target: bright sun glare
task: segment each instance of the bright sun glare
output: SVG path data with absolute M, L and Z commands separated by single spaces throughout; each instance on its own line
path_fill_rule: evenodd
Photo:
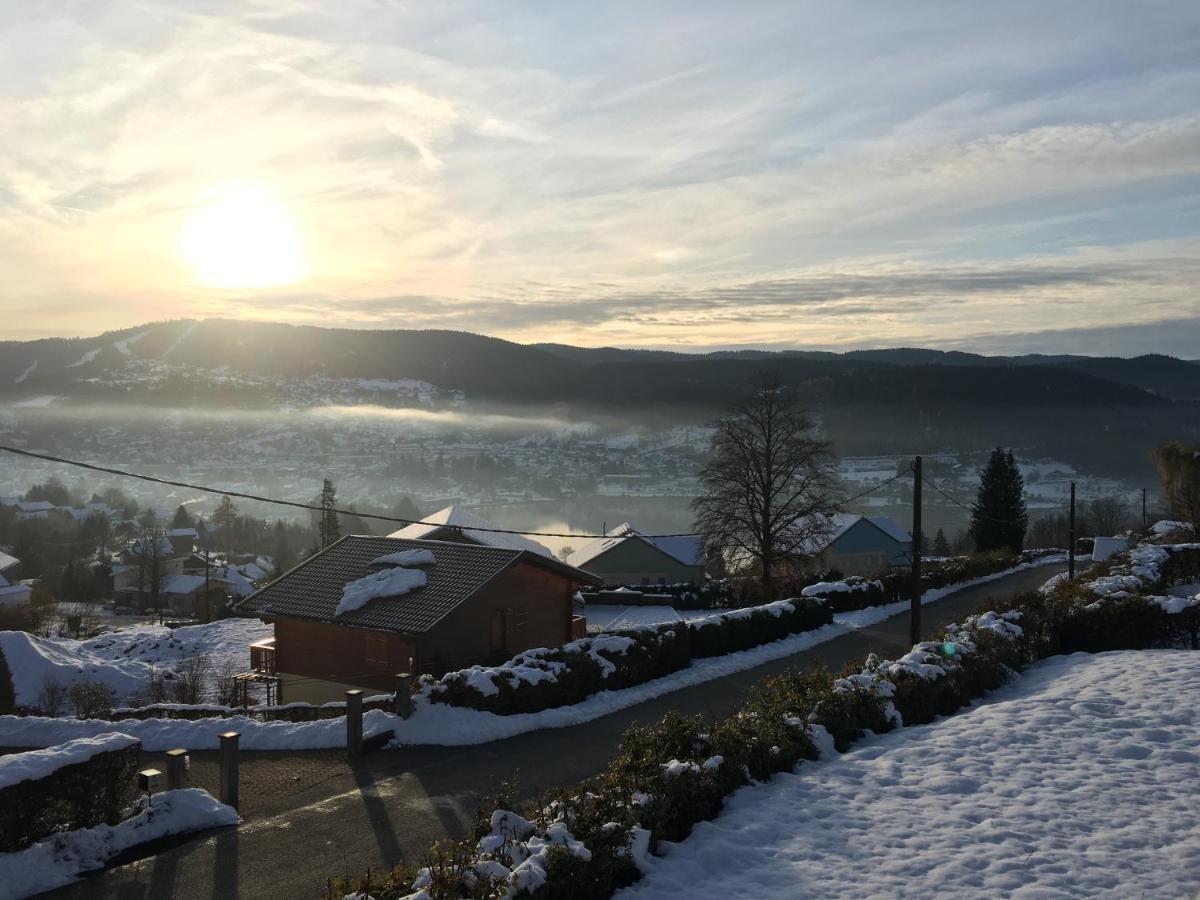
M 293 219 L 283 204 L 261 185 L 239 183 L 221 186 L 216 201 L 195 211 L 189 219 L 182 236 L 182 250 L 184 257 L 204 283 L 212 287 L 228 289 L 270 288 L 294 283 L 308 276 L 308 268 Z

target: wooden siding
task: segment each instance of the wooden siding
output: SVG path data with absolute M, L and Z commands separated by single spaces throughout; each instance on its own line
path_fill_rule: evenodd
M 415 673 L 436 675 L 475 664 L 501 662 L 528 648 L 560 646 L 572 639 L 573 597 L 577 585 L 564 577 L 527 564 L 518 564 L 499 575 L 425 634 L 412 635 L 363 629 L 338 624 L 279 618 L 275 622 L 275 668 L 280 673 L 391 691 L 395 674 L 408 671 L 411 657 Z

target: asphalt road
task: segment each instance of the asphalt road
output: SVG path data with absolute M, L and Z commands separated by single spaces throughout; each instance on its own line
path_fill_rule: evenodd
M 870 652 L 893 656 L 908 649 L 908 615 L 904 614 L 755 668 L 678 691 L 578 726 L 535 732 L 470 748 L 418 747 L 373 754 L 354 766 L 331 766 L 328 777 L 294 792 L 280 792 L 278 802 L 260 798 L 254 811 L 244 809 L 243 825 L 187 840 L 147 858 L 101 872 L 47 896 L 59 898 L 252 898 L 319 898 L 328 876 L 393 866 L 401 860 L 418 860 L 434 839 L 461 836 L 470 826 L 478 800 L 503 781 L 517 776 L 522 794 L 531 795 L 547 787 L 568 785 L 600 771 L 613 755 L 623 731 L 630 725 L 653 723 L 670 711 L 720 718 L 739 706 L 751 685 L 769 675 L 822 662 L 835 671 Z M 1035 588 L 1063 567 L 1042 566 L 958 592 L 923 608 L 924 631 L 961 619 L 991 599 Z M 289 769 L 316 765 L 311 754 L 280 755 L 272 761 L 271 776 L 287 778 Z

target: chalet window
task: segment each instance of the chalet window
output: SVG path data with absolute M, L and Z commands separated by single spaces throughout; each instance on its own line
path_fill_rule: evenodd
M 389 662 L 388 653 L 388 636 L 384 634 L 368 634 L 366 637 L 365 662 L 370 665 L 377 665 L 386 668 Z
M 526 611 L 516 611 L 514 618 L 514 628 L 522 628 L 528 625 L 529 619 L 529 613 Z

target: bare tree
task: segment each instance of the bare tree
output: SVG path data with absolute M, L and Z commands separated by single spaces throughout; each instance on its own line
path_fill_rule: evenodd
M 813 423 L 792 390 L 786 387 L 774 370 L 756 378 L 746 396 L 733 404 L 726 415 L 714 423 L 711 460 L 699 473 L 703 493 L 692 503 L 698 531 L 728 558 L 759 568 L 764 598 L 773 597 L 776 565 L 789 557 L 802 553 L 813 539 L 830 528 L 824 515 L 839 508 L 830 444 L 812 437 Z
M 1160 446 L 1155 453 L 1156 464 L 1163 483 L 1165 498 L 1172 514 L 1187 522 L 1192 528 L 1194 533 L 1200 534 L 1200 445 L 1190 444 L 1180 441 L 1173 441 Z
M 48 675 L 42 681 L 38 696 L 38 706 L 43 716 L 55 718 L 61 715 L 65 708 L 69 695 L 69 686 Z
M 211 666 L 211 661 L 206 654 L 196 653 L 182 658 L 175 667 L 174 698 L 176 702 L 183 704 L 197 704 L 201 702 Z
M 236 678 L 239 668 L 232 659 L 226 659 L 217 670 L 214 677 L 216 695 L 218 704 L 229 707 L 238 706 L 241 698 L 239 689 L 240 685 Z
M 1083 504 L 1085 517 L 1092 530 L 1094 536 L 1113 536 L 1128 525 L 1129 517 L 1129 506 L 1121 497 L 1109 495 L 1097 498 Z

